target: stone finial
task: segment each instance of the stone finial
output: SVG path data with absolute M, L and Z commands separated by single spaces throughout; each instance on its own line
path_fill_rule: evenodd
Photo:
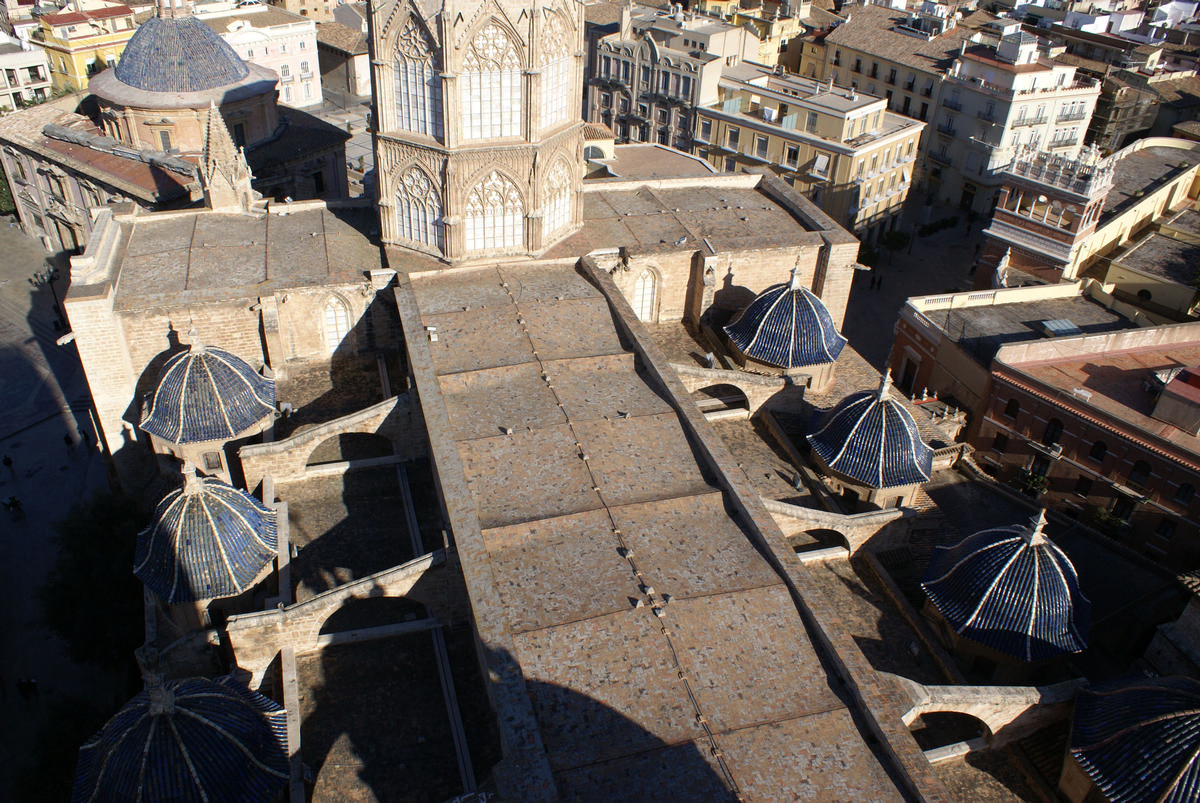
M 207 205 L 214 211 L 248 211 L 252 200 L 251 173 L 242 150 L 235 145 L 215 101 L 210 101 L 206 122 L 204 148 L 200 171 Z
M 188 495 L 199 494 L 203 489 L 202 482 L 197 476 L 194 464 L 185 459 L 181 470 L 184 478 L 183 494 Z
M 189 338 L 189 351 L 192 353 L 200 353 L 206 350 L 206 345 L 201 338 L 197 329 L 193 325 L 187 333 Z
M 1038 546 L 1048 542 L 1047 538 L 1044 534 L 1043 529 L 1047 522 L 1045 508 L 1041 508 L 1037 516 L 1031 517 L 1029 526 L 1026 530 L 1025 538 L 1026 542 L 1029 546 Z
M 797 260 L 797 264 L 794 265 L 791 271 L 790 284 L 790 291 L 795 292 L 800 290 L 802 286 L 800 277 L 799 260 Z
M 877 393 L 877 402 L 884 402 L 890 399 L 890 393 L 892 386 L 891 373 L 890 368 L 886 369 L 881 378 Z

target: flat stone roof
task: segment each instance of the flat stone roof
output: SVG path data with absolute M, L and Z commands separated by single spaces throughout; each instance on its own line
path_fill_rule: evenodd
M 1135 328 L 1135 324 L 1084 296 L 1075 296 L 1069 298 L 1033 300 L 1016 303 L 946 309 L 922 310 L 922 314 L 985 366 L 989 364 L 999 348 L 1006 344 L 1030 340 L 1040 340 L 1046 337 L 1038 327 L 1039 321 L 1070 320 L 1085 334 L 1089 334 Z
M 1131 153 L 1116 161 L 1113 172 L 1113 185 L 1105 199 L 1100 225 L 1103 226 L 1106 220 L 1121 212 L 1136 199 L 1137 192 L 1146 193 L 1173 177 L 1181 164 L 1186 163 L 1190 166 L 1200 162 L 1200 150 L 1191 150 L 1185 147 L 1152 146 Z
M 583 228 L 551 249 L 547 258 L 573 257 L 599 249 L 625 247 L 635 254 L 706 250 L 705 239 L 715 252 L 749 250 L 822 242 L 815 225 L 798 217 L 757 186 L 748 186 L 745 175 L 692 179 L 637 182 L 608 179 L 585 183 Z
M 1156 232 L 1152 232 L 1140 240 L 1125 253 L 1114 259 L 1114 263 L 1151 275 L 1160 277 L 1187 286 L 1194 286 L 1200 269 L 1200 245 L 1188 243 Z
M 628 797 L 631 789 L 670 790 L 672 798 L 726 799 L 734 785 L 747 800 L 901 800 L 890 766 L 872 748 L 813 641 L 783 578 L 754 546 L 748 524 L 731 514 L 730 485 L 699 455 L 691 425 L 621 333 L 605 295 L 573 268 L 525 264 L 415 275 L 398 293 L 433 448 L 482 640 L 490 655 L 507 650 L 523 685 L 512 689 L 509 664 L 497 676 L 496 696 L 510 701 L 498 714 L 531 748 L 520 778 L 522 800 L 538 797 L 540 773 L 548 773 L 562 800 L 610 800 Z M 429 412 L 444 404 L 445 418 Z
M 1176 367 L 1191 367 L 1200 365 L 1200 340 L 1118 352 L 1109 351 L 1075 356 L 1069 359 L 1009 364 L 1011 368 L 1059 391 L 1067 398 L 1072 398 L 1074 389 L 1082 388 L 1092 393 L 1085 405 L 1108 414 L 1136 428 L 1169 442 L 1194 454 L 1200 454 L 1200 437 L 1191 435 L 1176 427 L 1153 418 L 1154 397 L 1145 388 L 1145 380 L 1151 371 Z
M 1164 225 L 1176 230 L 1198 237 L 1200 237 L 1200 212 L 1190 207 L 1180 211 L 1165 221 Z
M 121 221 L 125 252 L 113 308 L 125 312 L 216 298 L 235 298 L 240 289 L 248 297 L 262 296 L 280 288 L 352 282 L 362 280 L 366 271 L 381 269 L 381 253 L 376 243 L 378 224 L 374 210 L 368 206 L 329 209 L 320 203 L 295 204 L 293 212 L 285 214 L 164 213 L 130 216 Z
M 656 144 L 635 143 L 618 145 L 614 149 L 615 159 L 599 161 L 607 166 L 613 177 L 625 179 L 642 179 L 705 176 L 719 172 L 702 159 L 672 148 Z M 612 133 L 608 130 L 607 137 L 612 137 Z

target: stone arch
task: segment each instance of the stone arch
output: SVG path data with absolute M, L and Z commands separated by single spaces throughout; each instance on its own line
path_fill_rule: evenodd
M 656 267 L 645 264 L 635 278 L 631 289 L 630 300 L 635 316 L 640 320 L 646 323 L 657 323 L 662 293 L 662 275 Z
M 743 409 L 750 411 L 750 403 L 749 394 L 742 388 L 735 384 L 726 382 L 699 388 L 692 392 L 693 398 L 703 412 L 720 409 Z
M 806 535 L 819 541 L 823 546 L 838 545 L 845 547 L 847 550 L 853 552 L 856 546 L 846 534 L 839 530 L 830 528 L 813 528 L 805 531 Z
M 543 215 L 544 227 L 543 236 L 548 238 L 570 225 L 574 218 L 575 178 L 572 174 L 572 163 L 563 155 L 553 161 L 544 181 L 543 190 Z
M 347 339 L 351 337 L 353 329 L 352 313 L 353 307 L 343 295 L 332 291 L 326 297 L 322 308 L 320 324 L 325 347 L 329 354 L 335 354 L 340 350 L 344 351 L 343 345 L 351 348 L 353 344 L 346 344 Z
M 389 438 L 375 432 L 365 432 L 349 431 L 334 434 L 316 443 L 308 453 L 305 465 L 306 469 L 323 464 L 388 457 L 394 454 L 395 446 Z
M 491 166 L 476 173 L 467 185 L 464 201 L 465 248 L 467 252 L 489 250 L 511 251 L 521 249 L 526 242 L 525 219 L 529 201 L 520 181 L 515 179 L 505 169 Z
M 443 58 L 435 37 L 417 14 L 410 11 L 403 25 L 397 26 L 386 44 L 386 52 L 390 57 L 392 89 L 392 101 L 386 111 L 398 129 L 432 137 L 440 141 L 444 140 L 442 85 Z
M 410 161 L 393 172 L 392 184 L 395 188 L 394 196 L 396 236 L 423 248 L 435 251 L 440 255 L 445 249 L 445 228 L 444 224 L 445 204 L 440 192 L 441 182 L 430 175 L 422 165 L 415 161 Z

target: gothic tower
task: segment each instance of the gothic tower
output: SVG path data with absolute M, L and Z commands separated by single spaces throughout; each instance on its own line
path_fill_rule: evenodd
M 582 144 L 583 4 L 577 0 L 430 0 L 387 0 L 371 3 L 370 34 L 375 102 L 375 156 L 383 242 L 427 253 L 454 263 L 508 256 L 536 256 L 581 226 Z

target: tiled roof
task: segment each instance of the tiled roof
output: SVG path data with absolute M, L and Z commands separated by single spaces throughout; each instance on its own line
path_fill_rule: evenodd
M 80 749 L 71 800 L 75 803 L 90 801 L 170 801 L 185 803 L 222 800 L 255 803 L 272 801 L 288 779 L 288 753 L 286 741 L 286 712 L 273 701 L 227 676 L 213 680 L 202 678 L 166 681 L 139 693 Z
M 831 363 L 837 359 L 847 341 L 837 330 L 827 309 L 820 300 L 793 278 L 792 282 L 770 287 L 753 300 L 724 330 L 738 349 L 750 358 L 783 368 L 793 368 Z
M 1085 650 L 1091 604 L 1079 589 L 1078 577 L 1068 557 L 1041 533 L 1045 511 L 1028 526 L 1003 527 L 976 532 L 955 546 L 936 546 L 922 581 L 926 594 L 954 631 L 964 637 L 1025 661 L 1033 662 Z
M 337 22 L 318 22 L 316 26 L 317 32 L 317 40 L 321 44 L 349 55 L 354 55 L 367 52 L 366 36 L 361 31 Z
M 1130 803 L 1150 802 L 1181 803 L 1200 799 L 1200 763 L 1195 760 L 1200 743 L 1200 683 L 1186 676 L 1131 680 L 1081 690 L 1077 696 L 1070 743 L 1071 753 L 1109 800 Z
M 996 18 L 984 12 L 976 12 L 958 23 L 954 29 L 931 40 L 905 34 L 894 29 L 895 24 L 904 24 L 909 16 L 906 12 L 876 5 L 867 5 L 853 8 L 846 21 L 826 36 L 825 45 L 842 46 L 927 71 L 944 72 L 952 63 L 964 41 L 968 40 L 978 28 Z M 847 81 L 846 73 L 840 77 Z
M 878 390 L 853 393 L 833 408 L 818 417 L 807 439 L 813 450 L 829 468 L 869 487 L 884 488 L 924 482 L 931 477 L 933 451 L 920 437 L 917 425 L 907 410 L 890 395 L 890 375 L 885 373 Z
M 145 585 L 168 604 L 234 596 L 244 591 L 277 551 L 276 513 L 251 496 L 213 477 L 197 478 L 190 474 L 185 486 L 170 493 L 161 500 L 156 509 L 153 523 L 138 535 L 134 572 Z
M 158 384 L 140 426 L 145 431 L 176 444 L 231 440 L 275 411 L 274 381 L 261 376 L 242 359 L 224 350 L 194 346 L 190 351 L 177 354 L 168 361 L 161 372 Z
M 248 66 L 225 41 L 205 23 L 195 17 L 171 18 L 152 17 L 141 24 L 126 46 L 119 62 L 114 69 L 116 79 L 128 86 L 147 91 L 181 93 L 201 91 L 236 83 L 248 75 Z

